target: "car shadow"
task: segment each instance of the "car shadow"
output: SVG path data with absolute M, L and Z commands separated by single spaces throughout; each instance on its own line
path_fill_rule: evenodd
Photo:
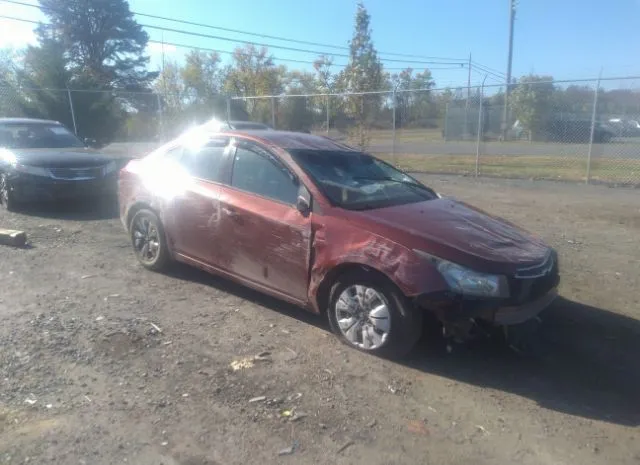
M 98 198 L 89 200 L 76 200 L 68 202 L 49 202 L 26 204 L 21 206 L 20 213 L 28 216 L 52 219 L 79 221 L 87 221 L 113 219 L 119 217 L 119 208 L 117 198 Z
M 228 293 L 258 305 L 266 307 L 288 317 L 314 326 L 329 332 L 329 328 L 324 317 L 304 310 L 297 306 L 256 291 L 235 282 L 206 272 L 194 267 L 180 263 L 174 263 L 171 268 L 164 273 L 170 277 L 186 281 L 214 287 L 223 292 Z
M 542 407 L 566 414 L 630 426 L 640 426 L 640 321 L 617 313 L 560 298 L 545 312 L 539 335 L 545 348 L 544 354 L 534 357 L 524 357 L 512 351 L 501 341 L 486 339 L 455 347 L 451 354 L 445 349 L 447 345 L 434 327 L 425 327 L 425 334 L 409 358 L 399 363 L 426 373 L 433 374 L 463 383 L 500 390 L 533 400 Z M 211 286 L 329 332 L 325 318 L 227 280 L 186 265 L 176 265 L 168 274 L 174 278 Z
M 545 352 L 534 357 L 523 357 L 510 350 L 504 343 L 488 340 L 475 342 L 449 353 L 436 341 L 423 339 L 405 364 L 413 368 L 457 381 L 511 393 L 536 401 L 541 407 L 580 417 L 631 426 L 640 426 L 640 321 L 617 313 L 560 298 L 545 312 L 539 335 Z

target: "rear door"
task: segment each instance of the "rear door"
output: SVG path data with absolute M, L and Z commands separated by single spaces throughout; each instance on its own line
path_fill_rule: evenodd
M 222 232 L 220 238 L 224 262 L 223 267 L 236 275 L 301 302 L 306 302 L 309 277 L 311 226 L 310 214 L 302 214 L 296 207 L 296 200 L 301 189 L 305 189 L 284 163 L 264 148 L 252 143 L 238 141 L 233 157 L 230 186 L 221 188 L 220 196 Z
M 180 164 L 186 171 L 190 178 L 189 182 L 184 184 L 173 200 L 168 221 L 172 224 L 173 233 L 173 246 L 175 251 L 188 257 L 215 267 L 220 265 L 217 259 L 219 242 L 218 236 L 220 231 L 220 205 L 219 200 L 221 183 L 225 177 L 224 162 L 225 156 L 228 150 L 228 138 L 210 140 L 197 147 L 184 147 L 180 160 Z

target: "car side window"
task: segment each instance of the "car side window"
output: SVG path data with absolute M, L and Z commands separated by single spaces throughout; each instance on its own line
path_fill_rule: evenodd
M 170 160 L 174 162 L 180 162 L 184 151 L 183 146 L 179 145 L 169 149 L 163 154 L 163 158 Z
M 234 159 L 231 185 L 236 188 L 291 205 L 296 203 L 299 188 L 284 167 L 279 165 L 267 156 L 245 148 L 238 147 Z
M 212 141 L 199 148 L 194 149 L 185 148 L 181 163 L 191 176 L 201 179 L 214 182 L 222 182 L 222 167 L 223 159 L 226 143 L 218 141 Z

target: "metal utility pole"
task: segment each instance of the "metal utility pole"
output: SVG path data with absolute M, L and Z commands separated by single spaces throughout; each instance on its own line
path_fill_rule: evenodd
M 508 128 L 509 100 L 511 81 L 513 48 L 514 25 L 516 13 L 516 0 L 509 0 L 509 35 L 508 56 L 506 78 L 505 95 L 503 113 L 503 140 L 506 140 Z
M 472 62 L 470 53 L 468 64 L 468 74 L 467 91 L 467 95 L 465 107 L 464 130 L 465 136 L 469 132 L 468 123 L 468 116 L 470 99 L 471 83 Z
M 482 139 L 483 131 L 483 111 L 484 89 L 485 83 L 488 75 L 485 74 L 482 84 L 480 93 L 480 97 L 478 117 L 478 126 L 476 146 L 475 176 L 477 178 L 479 174 L 480 147 Z
M 590 138 L 588 150 L 587 167 L 586 179 L 586 183 L 589 184 L 591 175 L 592 154 L 593 148 L 593 144 L 595 128 L 597 113 L 597 109 L 599 93 L 599 89 L 601 84 L 602 74 L 602 68 L 601 68 L 596 85 L 592 109 L 591 125 L 590 130 Z
M 74 133 L 77 137 L 78 133 L 77 126 L 74 108 L 72 98 L 71 90 L 67 87 L 67 92 L 70 108 L 72 119 L 74 129 Z

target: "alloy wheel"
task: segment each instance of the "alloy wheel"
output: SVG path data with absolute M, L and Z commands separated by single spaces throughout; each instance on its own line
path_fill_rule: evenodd
M 141 216 L 135 219 L 132 229 L 133 235 L 133 245 L 136 253 L 142 261 L 150 264 L 154 262 L 158 256 L 160 249 L 160 235 L 157 227 L 147 216 Z
M 9 202 L 9 188 L 8 183 L 6 177 L 7 176 L 3 174 L 1 175 L 0 176 L 0 204 L 7 206 Z

